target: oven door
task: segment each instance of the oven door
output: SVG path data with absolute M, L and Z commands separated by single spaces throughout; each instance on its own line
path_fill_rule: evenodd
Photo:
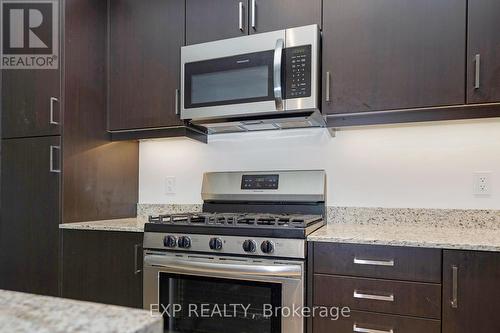
M 181 51 L 181 118 L 191 120 L 218 119 L 266 114 L 285 110 L 282 83 L 284 76 L 282 62 L 285 43 L 285 30 L 265 34 L 241 37 L 183 47 Z
M 303 262 L 297 261 L 260 260 L 235 257 L 226 257 L 148 252 L 144 258 L 144 309 L 157 309 L 164 314 L 165 332 L 172 333 L 221 333 L 304 333 L 304 319 L 297 316 L 283 316 L 279 309 L 286 307 L 293 311 L 293 306 L 301 308 L 304 304 L 304 271 Z

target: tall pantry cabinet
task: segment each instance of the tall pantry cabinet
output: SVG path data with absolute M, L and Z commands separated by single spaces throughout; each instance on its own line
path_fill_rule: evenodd
M 51 295 L 58 295 L 59 223 L 65 223 L 135 216 L 137 199 L 138 173 L 138 142 L 110 143 L 106 119 L 106 33 L 107 3 L 101 0 L 59 0 L 59 69 L 11 69 L 2 71 L 1 158 L 0 267 L 0 289 L 5 289 Z

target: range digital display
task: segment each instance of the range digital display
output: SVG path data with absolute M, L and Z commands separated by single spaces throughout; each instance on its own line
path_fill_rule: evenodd
M 278 189 L 279 179 L 279 175 L 242 175 L 241 190 L 274 190 Z

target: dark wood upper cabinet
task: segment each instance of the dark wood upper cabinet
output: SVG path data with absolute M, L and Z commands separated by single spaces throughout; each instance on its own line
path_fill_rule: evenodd
M 62 123 L 60 92 L 60 69 L 39 69 L 35 70 L 19 69 L 4 69 L 2 72 L 2 80 L 1 84 L 2 90 L 2 138 L 8 138 L 25 137 L 51 135 L 57 135 L 61 133 L 61 121 Z
M 466 29 L 466 0 L 376 0 L 329 0 L 323 2 L 323 112 L 332 114 L 400 109 L 461 104 L 465 102 L 465 77 L 464 73 Z
M 468 2 L 468 47 L 467 70 L 467 103 L 477 103 L 500 102 L 500 1 L 496 0 L 474 0 Z
M 122 130 L 177 126 L 183 124 L 177 114 L 176 95 L 180 79 L 180 48 L 185 44 L 185 0 L 109 0 L 109 108 L 108 112 L 109 130 Z
M 60 137 L 56 136 L 45 137 L 2 140 L 1 198 L 2 196 L 0 242 L 0 289 L 4 289 L 50 295 L 58 295 L 58 227 L 60 219 L 60 160 Z
M 500 253 L 445 250 L 443 256 L 443 295 L 442 318 L 443 322 L 442 333 L 481 333 L 500 332 L 500 322 L 498 318 L 498 309 L 500 309 L 500 267 Z
M 61 274 L 62 278 L 61 289 L 61 296 L 81 300 L 132 307 L 142 308 L 142 233 L 126 232 L 62 230 L 62 249 Z
M 246 35 L 248 34 L 248 0 L 213 0 L 209 1 L 203 0 L 186 0 L 186 45 L 194 44 Z
M 314 24 L 321 26 L 322 0 L 317 0 L 249 0 L 249 32 L 252 34 L 284 29 L 289 28 Z M 329 2 L 330 0 L 324 1 Z
M 211 1 L 201 0 L 186 0 L 186 36 L 187 44 L 193 44 L 241 36 L 251 34 L 266 32 L 300 26 L 315 24 L 321 25 L 322 0 L 316 0 L 230 0 L 215 0 Z

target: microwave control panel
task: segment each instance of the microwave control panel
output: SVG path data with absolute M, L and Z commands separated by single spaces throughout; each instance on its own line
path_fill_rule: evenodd
M 284 49 L 286 69 L 285 99 L 302 98 L 311 96 L 311 68 L 312 54 L 311 45 L 304 45 Z

